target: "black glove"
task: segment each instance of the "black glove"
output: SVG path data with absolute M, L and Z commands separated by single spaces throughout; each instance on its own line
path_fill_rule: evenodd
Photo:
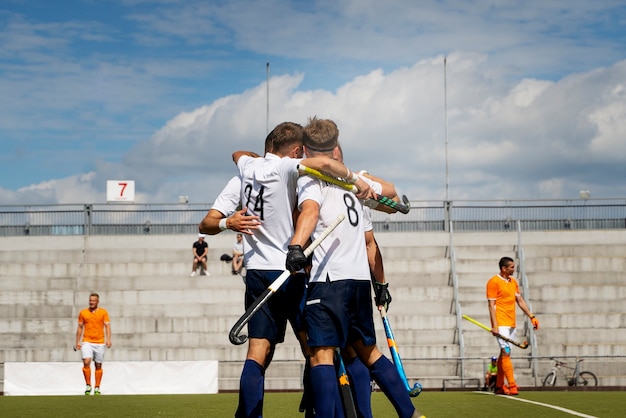
M 375 301 L 376 306 L 383 306 L 387 311 L 392 299 L 392 298 L 388 290 L 388 283 L 382 283 L 374 281 Z
M 307 258 L 304 253 L 300 245 L 288 245 L 288 251 L 286 261 L 286 269 L 293 273 L 298 271 L 302 269 L 306 266 L 307 262 Z

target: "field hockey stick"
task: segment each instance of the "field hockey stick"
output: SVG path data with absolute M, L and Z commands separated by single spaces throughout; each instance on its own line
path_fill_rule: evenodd
M 383 305 L 380 311 L 389 349 L 395 366 L 399 374 L 405 385 L 406 389 L 411 397 L 416 397 L 422 392 L 422 385 L 418 382 L 415 383 L 413 387 L 411 387 L 406 376 L 398 350 L 397 346 L 387 315 L 386 310 Z
M 512 339 L 506 337 L 496 332 L 495 336 L 518 347 L 522 349 L 526 349 L 529 345 L 527 341 L 520 343 Z M 486 325 L 485 325 L 466 315 L 462 315 L 463 318 L 480 327 L 487 331 L 491 332 L 493 330 Z
M 229 333 L 229 339 L 232 344 L 237 345 L 245 343 L 247 339 L 247 335 L 239 335 L 244 326 L 248 323 L 251 318 L 284 283 L 291 275 L 291 271 L 285 270 L 278 278 L 273 281 L 270 285 L 249 307 L 246 311 L 237 321 L 231 329 Z M 345 215 L 340 214 L 303 252 L 306 257 L 309 257 L 320 243 L 345 219 Z
M 346 190 L 356 193 L 358 192 L 358 188 L 354 184 L 344 181 L 321 172 L 315 169 L 299 164 L 298 169 L 300 172 L 315 177 L 319 179 L 338 186 Z M 370 201 L 379 203 L 405 214 L 409 213 L 410 209 L 410 202 L 403 196 L 404 203 L 397 202 L 385 196 L 379 196 L 375 199 L 367 199 L 366 202 Z
M 335 349 L 335 360 L 337 371 L 340 395 L 342 400 L 343 407 L 346 418 L 357 418 L 357 414 L 347 372 L 339 348 Z

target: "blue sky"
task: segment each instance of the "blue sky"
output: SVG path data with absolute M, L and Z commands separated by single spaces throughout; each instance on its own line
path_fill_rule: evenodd
M 192 203 L 211 202 L 234 171 L 229 155 L 238 148 L 261 152 L 268 118 L 270 127 L 288 119 L 304 124 L 309 116 L 332 118 L 338 123 L 348 166 L 365 169 L 393 182 L 412 199 L 443 199 L 445 191 L 446 139 L 450 199 L 577 198 L 579 190 L 590 190 L 592 197 L 626 197 L 626 4 L 618 0 L 498 1 L 325 0 L 319 1 L 72 0 L 4 0 L 0 9 L 0 204 L 73 203 L 104 203 L 106 179 L 135 179 L 138 203 L 175 203 L 179 195 L 188 195 Z M 269 115 L 265 63 L 270 62 Z M 447 86 L 444 92 L 444 56 Z

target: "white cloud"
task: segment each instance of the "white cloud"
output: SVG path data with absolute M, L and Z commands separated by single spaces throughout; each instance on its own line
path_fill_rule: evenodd
M 448 132 L 450 198 L 496 199 L 501 198 L 573 198 L 581 189 L 591 189 L 594 197 L 626 196 L 626 147 L 625 143 L 626 97 L 623 81 L 626 77 L 626 62 L 566 77 L 556 81 L 529 79 L 508 83 L 501 75 L 490 71 L 490 60 L 483 55 L 457 53 L 448 59 Z M 364 169 L 393 181 L 412 199 L 441 199 L 444 195 L 445 170 L 443 57 L 436 57 L 388 72 L 375 70 L 347 82 L 336 91 L 299 89 L 305 74 L 275 76 L 270 79 L 270 128 L 285 119 L 304 124 L 311 115 L 333 119 L 338 123 L 348 165 Z M 192 202 L 211 202 L 235 169 L 230 157 L 236 148 L 262 152 L 266 122 L 266 84 L 261 84 L 239 94 L 227 96 L 192 111 L 176 115 L 149 139 L 128 152 L 121 164 L 99 163 L 94 173 L 44 183 L 17 191 L 21 201 L 37 194 L 41 200 L 60 202 L 102 200 L 104 181 L 113 178 L 135 179 L 139 197 L 146 202 L 176 202 L 178 195 L 189 195 Z M 607 179 L 597 172 L 598 162 L 612 177 Z

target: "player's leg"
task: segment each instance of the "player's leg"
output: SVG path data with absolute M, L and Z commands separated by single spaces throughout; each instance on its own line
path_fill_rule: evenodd
M 239 404 L 235 417 L 262 417 L 264 390 L 264 379 L 265 369 L 264 365 L 271 350 L 270 342 L 266 339 L 254 338 L 249 338 L 248 343 L 248 353 L 242 371 L 240 379 L 239 396 Z
M 364 346 L 361 339 L 352 343 L 359 357 L 368 368 L 371 376 L 392 404 L 400 418 L 406 418 L 413 417 L 417 410 L 417 416 L 422 416 L 413 404 L 406 389 L 405 385 L 392 362 L 380 352 L 375 345 Z
M 190 274 L 191 277 L 195 276 L 197 268 L 198 268 L 198 260 L 195 256 L 192 263 L 192 270 Z
M 511 358 L 511 348 L 509 343 L 507 343 L 505 348 L 503 348 L 501 356 L 502 360 L 501 362 L 501 366 L 503 374 L 506 379 L 507 383 L 508 391 L 510 395 L 518 395 L 519 391 L 515 381 L 514 372 L 513 366 Z M 515 328 L 509 327 L 499 327 L 500 334 L 510 339 L 515 340 L 516 335 Z M 500 364 L 499 367 L 498 371 L 500 371 Z
M 93 358 L 95 366 L 95 380 L 94 395 L 100 395 L 100 385 L 102 380 L 103 372 L 102 365 L 104 357 L 105 348 L 105 344 L 95 344 L 94 347 L 94 358 Z
M 316 415 L 323 417 L 343 416 L 343 407 L 334 363 L 335 347 L 344 345 L 349 325 L 349 318 L 343 312 L 344 301 L 346 293 L 344 281 L 330 283 L 326 282 L 309 284 L 304 311 L 304 320 L 308 336 L 308 342 L 311 352 L 311 368 L 310 372 L 315 411 Z
M 500 354 L 497 361 L 497 372 L 494 393 L 502 395 L 509 395 L 509 390 L 506 384 L 507 378 L 505 370 L 506 366 L 504 365 L 508 362 L 510 365 L 510 356 L 511 348 L 509 343 L 501 339 L 496 337 L 496 339 L 500 347 Z M 509 331 L 509 327 L 499 327 L 499 331 L 503 336 L 508 337 Z
M 361 336 L 361 339 L 352 342 L 352 346 L 360 359 L 368 368 L 371 376 L 391 402 L 400 418 L 406 418 L 423 415 L 415 407 L 410 398 L 405 385 L 393 363 L 379 351 L 376 345 L 376 338 L 373 320 L 373 313 L 371 301 L 371 283 L 367 281 L 356 281 L 354 285 L 353 295 L 356 301 L 355 305 L 360 307 L 357 311 L 351 312 L 351 332 Z
M 85 391 L 85 395 L 89 395 L 91 392 L 91 362 L 93 355 L 93 349 L 91 343 L 83 342 L 81 346 L 81 354 L 83 361 L 83 365 L 82 370 L 86 385 Z
M 342 351 L 342 354 L 346 368 L 355 405 L 359 417 L 372 418 L 371 401 L 371 381 L 369 369 L 361 362 L 352 348 L 349 347 Z
M 282 300 L 277 291 L 276 296 L 263 305 L 257 314 L 252 316 L 248 324 L 249 337 L 248 342 L 248 351 L 240 379 L 239 404 L 235 417 L 261 417 L 263 409 L 264 387 L 264 374 L 271 361 L 276 343 L 282 342 L 284 338 L 287 320 L 284 313 L 280 312 L 281 308 L 279 304 Z M 246 310 L 283 271 L 264 271 L 252 270 L 247 272 L 246 281 Z
M 334 358 L 335 347 L 312 347 L 310 378 L 312 385 L 312 390 L 314 401 L 314 407 L 316 415 L 322 417 L 326 417 L 343 416 L 343 408 L 341 404 L 341 398 L 337 382 L 337 376 L 333 360 Z

